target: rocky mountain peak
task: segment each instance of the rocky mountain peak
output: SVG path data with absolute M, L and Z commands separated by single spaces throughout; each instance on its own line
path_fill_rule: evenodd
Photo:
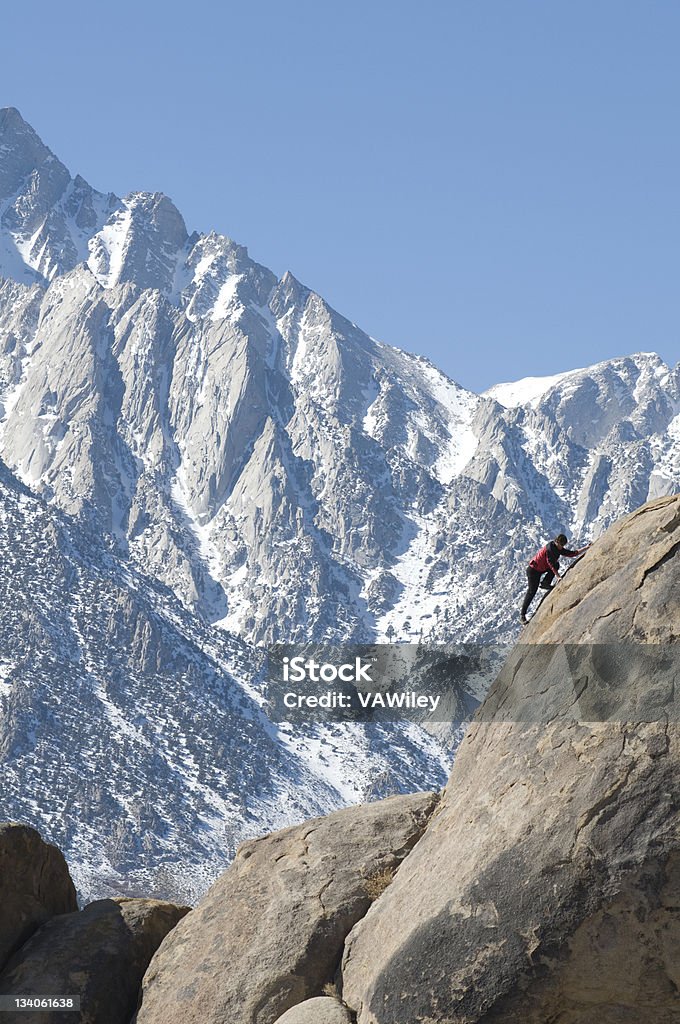
M 142 288 L 153 288 L 168 294 L 173 292 L 180 257 L 189 237 L 183 218 L 170 199 L 162 193 L 134 192 L 127 196 L 118 206 L 98 233 L 90 240 L 88 266 L 101 285 L 106 288 L 130 281 Z
M 103 224 L 115 201 L 115 197 L 98 193 L 80 176 L 73 180 L 67 169 L 44 144 L 15 108 L 6 108 L 0 112 L 0 275 L 20 282 L 45 284 L 59 275 L 69 271 L 86 258 L 88 239 Z
M 0 110 L 0 201 L 9 197 L 29 174 L 42 170 L 51 165 L 53 173 L 68 173 L 63 166 L 24 119 L 16 108 L 7 107 Z
M 311 291 L 298 281 L 291 271 L 286 270 L 281 279 L 272 300 L 272 309 L 276 316 L 283 316 L 291 306 L 303 306 Z
M 456 385 L 427 361 L 373 340 L 288 271 L 280 279 L 251 259 L 245 247 L 218 233 L 189 236 L 181 213 L 164 193 L 133 192 L 123 200 L 93 192 L 82 177 L 65 177 L 56 202 L 42 177 L 37 188 L 23 178 L 0 216 L 0 272 L 16 281 L 52 283 L 42 303 L 15 285 L 4 290 L 0 318 L 0 450 L 11 466 L 68 510 L 95 506 L 145 566 L 163 575 L 170 564 L 173 584 L 194 608 L 202 590 L 221 591 L 233 611 L 221 620 L 238 630 L 255 621 L 282 628 L 278 611 L 272 622 L 271 589 L 255 582 L 286 554 L 243 511 L 261 506 L 242 486 L 230 495 L 238 480 L 274 494 L 252 457 L 267 452 L 265 424 L 276 421 L 288 478 L 284 519 L 297 530 L 298 550 L 311 553 L 290 572 L 297 595 L 308 577 L 351 579 L 355 628 L 381 638 L 387 628 L 425 634 L 449 590 L 471 606 L 469 619 L 450 618 L 465 639 L 513 635 L 512 611 L 523 563 L 550 533 L 561 529 L 585 539 L 644 501 L 680 485 L 678 466 L 680 374 L 648 352 L 549 377 L 497 386 L 481 399 Z M 376 620 L 363 595 L 392 594 Z M 477 552 L 486 551 L 499 579 L 492 583 Z M 65 275 L 86 259 L 82 283 Z M 30 174 L 40 174 L 41 148 Z M 251 559 L 246 580 L 242 569 L 247 550 Z M 264 603 L 245 616 L 235 611 Z M 101 485 L 103 464 L 111 484 Z
M 20 126 L 25 125 L 29 127 L 22 117 L 17 108 L 10 106 L 0 108 L 0 132 L 9 131 L 13 130 L 16 125 Z

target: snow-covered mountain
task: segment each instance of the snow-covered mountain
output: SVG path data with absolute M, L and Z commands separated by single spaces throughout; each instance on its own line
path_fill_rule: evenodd
M 153 583 L 115 555 L 97 533 L 34 496 L 0 464 L 0 571 L 3 613 L 0 623 L 0 754 L 2 758 L 2 818 L 31 822 L 70 853 L 75 879 L 83 896 L 149 890 L 194 899 L 222 867 L 245 837 L 381 793 L 409 789 L 414 779 L 430 787 L 442 784 L 446 770 L 445 749 L 421 728 L 409 723 L 274 725 L 264 712 L 263 669 L 251 647 L 223 631 L 212 630 L 184 608 L 168 589 Z
M 387 776 L 387 788 L 418 788 L 443 778 L 443 754 L 422 731 L 299 736 L 271 727 L 259 710 L 253 646 L 272 641 L 414 640 L 503 642 L 515 639 L 524 565 L 535 547 L 558 529 L 583 542 L 649 497 L 680 489 L 680 370 L 645 352 L 552 377 L 499 385 L 480 397 L 458 386 L 428 361 L 372 339 L 287 272 L 280 280 L 225 236 L 189 234 L 178 209 L 162 194 L 104 195 L 69 173 L 13 108 L 0 111 L 0 433 L 3 590 L 6 618 L 1 730 L 11 815 L 43 824 L 54 838 L 98 878 L 150 876 L 187 847 L 192 864 L 211 863 L 249 831 L 360 797 Z M 113 863 L 101 816 L 123 822 L 122 856 Z M 45 649 L 45 668 L 15 651 L 24 621 L 33 652 Z M 76 706 L 87 725 L 71 741 L 60 727 Z M 113 772 L 106 776 L 102 735 L 114 743 Z M 155 810 L 147 825 L 138 808 L 141 792 Z M 60 787 L 54 812 L 45 803 L 51 786 Z M 85 786 L 104 787 L 98 799 L 83 796 Z M 32 784 L 29 762 L 43 782 Z
M 640 355 L 549 378 L 499 386 L 479 397 L 458 386 L 425 360 L 374 341 L 287 273 L 280 279 L 250 259 L 244 248 L 219 235 L 190 235 L 172 202 L 160 194 L 102 195 L 68 173 L 14 110 L 0 114 L 2 232 L 5 282 L 0 293 L 0 455 L 28 486 L 72 515 L 87 516 L 116 541 L 120 555 L 169 586 L 202 618 L 251 640 L 376 638 L 391 626 L 402 639 L 434 630 L 455 639 L 510 638 L 515 622 L 513 602 L 526 556 L 544 534 L 558 528 L 585 539 L 648 496 L 677 488 L 678 367 L 671 372 L 655 355 Z

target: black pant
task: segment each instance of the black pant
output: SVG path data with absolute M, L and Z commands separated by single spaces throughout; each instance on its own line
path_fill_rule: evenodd
M 521 614 L 524 617 L 539 587 L 541 580 L 541 572 L 528 566 L 526 572 L 527 573 L 528 587 L 522 607 Z M 552 570 L 548 570 L 544 575 L 543 580 L 544 584 L 551 585 L 555 575 Z

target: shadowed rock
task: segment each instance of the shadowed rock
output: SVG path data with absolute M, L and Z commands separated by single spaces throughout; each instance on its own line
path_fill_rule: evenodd
M 272 1024 L 288 1008 L 320 992 L 336 973 L 346 935 L 390 881 L 396 868 L 418 840 L 438 799 L 432 793 L 393 797 L 382 802 L 349 808 L 241 845 L 233 863 L 209 891 L 202 903 L 174 930 L 156 954 L 145 977 L 138 1024 Z
M 38 927 L 55 915 L 77 910 L 76 892 L 63 856 L 57 848 L 44 842 L 37 831 L 24 825 L 7 823 L 0 825 L 0 968 L 5 964 L 9 956 L 25 942 Z
M 514 1024 L 624 1024 L 670 1024 L 680 1019 L 680 872 L 680 725 L 661 707 L 655 722 L 616 718 L 616 689 L 629 684 L 626 665 L 616 665 L 609 678 L 601 661 L 602 645 L 637 644 L 662 674 L 678 663 L 680 626 L 680 496 L 652 502 L 610 529 L 548 598 L 502 670 L 459 751 L 447 791 L 426 832 L 385 895 L 355 927 L 347 940 L 343 964 L 343 999 L 358 1012 L 359 1024 L 411 1024 L 415 1021 Z M 613 692 L 607 721 L 584 720 L 574 699 L 574 675 L 561 645 L 582 640 L 578 670 L 585 687 L 593 679 Z M 518 722 L 524 706 L 543 699 L 543 691 L 550 697 L 543 714 L 531 713 Z M 631 687 L 641 689 L 640 677 L 633 672 Z
M 41 928 L 9 962 L 0 976 L 0 993 L 18 995 L 75 995 L 81 997 L 81 1011 L 78 1017 L 71 1011 L 29 1012 L 21 1013 L 22 1024 L 72 1024 L 77 1018 L 78 1024 L 127 1024 L 136 1008 L 141 979 L 154 953 L 165 936 L 190 909 L 151 899 L 117 898 L 92 902 L 82 912 L 56 917 Z

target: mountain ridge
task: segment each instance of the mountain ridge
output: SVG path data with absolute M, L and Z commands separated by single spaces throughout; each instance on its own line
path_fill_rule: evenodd
M 680 366 L 670 369 L 655 354 L 624 357 L 560 376 L 527 403 L 509 407 L 460 387 L 427 360 L 374 340 L 288 272 L 279 279 L 226 236 L 189 234 L 177 209 L 160 193 L 103 194 L 73 177 L 29 129 L 10 146 L 7 113 L 0 124 L 0 450 L 3 592 L 7 623 L 34 638 L 31 656 L 39 666 L 41 637 L 58 671 L 65 702 L 109 730 L 118 779 L 101 795 L 113 825 L 97 836 L 97 793 L 108 767 L 86 728 L 74 736 L 67 773 L 83 815 L 70 812 L 65 788 L 59 814 L 50 807 L 49 788 L 62 772 L 56 723 L 76 720 L 47 678 L 31 673 L 29 660 L 4 672 L 0 698 L 0 743 L 8 753 L 8 809 L 22 820 L 38 824 L 80 865 L 79 883 L 89 893 L 139 877 L 148 886 L 165 869 L 172 874 L 180 844 L 188 844 L 191 876 L 162 894 L 193 892 L 258 822 L 269 828 L 363 798 L 441 785 L 452 747 L 413 725 L 345 732 L 269 728 L 258 706 L 262 647 L 278 640 L 313 643 L 378 642 L 503 644 L 516 639 L 526 560 L 557 531 L 585 541 L 644 500 L 680 489 Z M 173 679 L 148 661 L 148 678 L 129 660 L 124 623 L 147 622 L 132 649 L 202 666 L 194 683 Z M 232 699 L 254 714 L 251 753 L 218 740 Z M 153 791 L 165 784 L 183 809 L 178 822 L 161 792 L 157 816 L 137 807 L 131 776 Z M 191 697 L 207 692 L 204 743 Z M 210 694 L 211 671 L 223 678 L 224 708 Z M 163 748 L 160 763 L 138 720 L 140 714 Z M 3 657 L 18 642 L 8 625 L 3 637 Z M 59 538 L 73 538 L 68 559 L 59 555 Z M 51 565 L 62 587 L 46 586 L 45 572 Z M 112 709 L 107 687 L 115 678 L 119 703 Z M 77 660 L 80 633 L 90 637 Z M 98 627 L 108 642 L 93 641 Z
M 162 193 L 134 193 L 119 200 L 103 227 L 93 223 L 88 261 L 54 277 L 43 294 L 13 292 L 2 312 L 18 306 L 0 341 L 0 392 L 4 393 L 0 454 L 32 486 L 71 512 L 87 506 L 137 563 L 174 588 L 193 611 L 256 642 L 291 639 L 381 639 L 388 628 L 406 640 L 422 635 L 457 640 L 515 637 L 516 626 L 510 611 L 522 584 L 521 561 L 551 533 L 565 530 L 587 539 L 648 497 L 677 488 L 679 376 L 653 355 L 625 357 L 533 381 L 525 403 L 527 382 L 496 386 L 478 397 L 448 378 L 429 361 L 373 340 L 288 272 L 279 280 L 226 236 L 189 234 L 179 212 Z M 444 594 L 426 599 L 434 574 L 448 577 L 463 603 L 485 591 L 484 575 L 468 556 L 474 546 L 498 565 L 499 600 L 509 611 L 501 623 L 489 603 L 456 627 L 435 614 Z M 479 503 L 506 539 L 470 525 Z M 451 506 L 463 512 L 451 531 Z M 22 182 L 36 173 L 29 160 Z M 495 399 L 514 394 L 509 408 Z M 301 601 L 306 579 L 312 594 Z M 69 381 L 81 377 L 75 395 Z

